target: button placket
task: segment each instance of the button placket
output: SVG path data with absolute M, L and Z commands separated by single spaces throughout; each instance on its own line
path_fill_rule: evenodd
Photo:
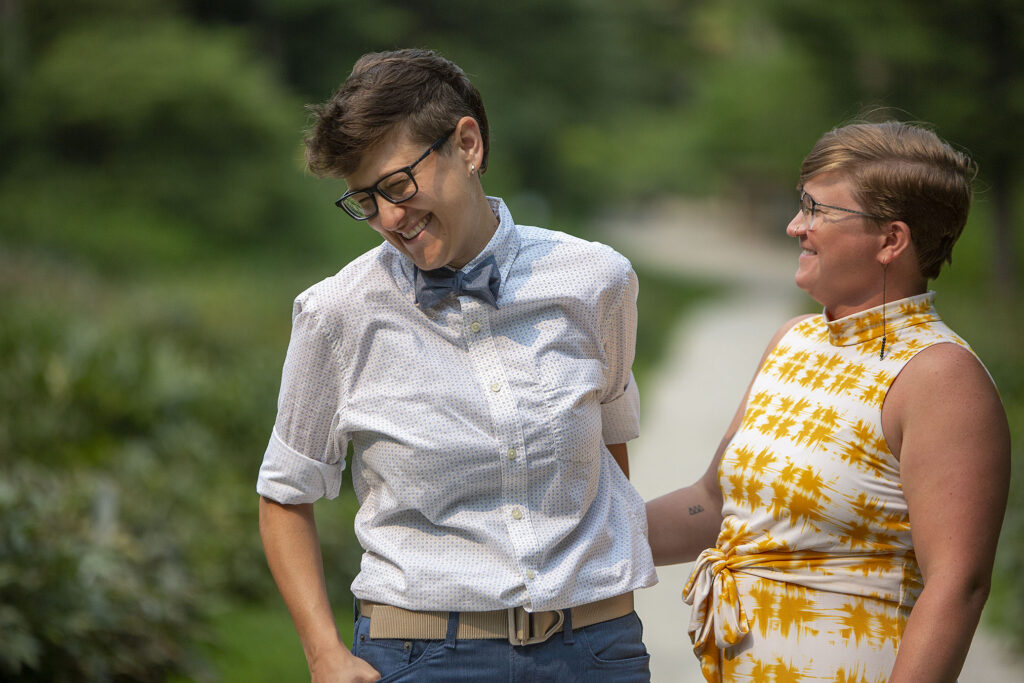
M 491 322 L 494 310 L 474 299 L 463 303 L 462 313 L 464 317 L 465 343 L 473 362 L 477 377 L 490 409 L 495 429 L 494 435 L 499 445 L 497 466 L 501 469 L 502 501 L 508 535 L 515 557 L 524 576 L 528 566 L 532 565 L 538 551 L 538 542 L 530 519 L 528 503 L 528 484 L 522 422 L 514 393 L 508 381 L 498 347 L 491 330 Z

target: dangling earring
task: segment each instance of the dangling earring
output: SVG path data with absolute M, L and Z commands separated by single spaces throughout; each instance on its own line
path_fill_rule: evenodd
M 880 360 L 884 360 L 884 356 L 886 343 L 886 277 L 888 262 L 883 263 L 883 278 L 882 295 L 883 299 L 882 306 L 883 330 L 880 353 Z
M 476 168 L 475 165 L 471 165 L 470 176 L 472 176 L 475 172 Z

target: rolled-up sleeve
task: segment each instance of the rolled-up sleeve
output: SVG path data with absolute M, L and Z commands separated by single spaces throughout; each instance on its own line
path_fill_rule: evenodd
M 621 256 L 621 270 L 616 283 L 617 295 L 609 298 L 609 309 L 603 312 L 602 339 L 606 369 L 605 391 L 601 403 L 603 436 L 605 443 L 624 443 L 639 436 L 639 394 L 632 372 L 636 340 L 638 280 L 628 260 Z
M 602 404 L 602 427 L 603 439 L 606 444 L 625 443 L 639 436 L 640 399 L 639 394 L 634 378 L 630 372 L 628 385 L 620 396 L 608 403 Z
M 338 360 L 337 330 L 328 330 L 319 320 L 307 293 L 297 298 L 293 310 L 292 333 L 283 370 L 275 425 L 259 471 L 257 491 L 260 495 L 284 504 L 309 503 L 321 498 L 334 498 L 339 494 L 348 436 L 339 426 L 343 401 L 340 390 L 342 367 Z

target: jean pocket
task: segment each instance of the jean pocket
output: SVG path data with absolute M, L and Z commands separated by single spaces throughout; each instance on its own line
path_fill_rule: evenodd
M 361 616 L 356 623 L 353 636 L 352 654 L 366 661 L 380 673 L 382 682 L 389 680 L 412 669 L 430 653 L 443 645 L 443 641 L 421 640 L 386 639 L 380 638 L 374 639 L 369 636 L 369 619 Z
M 642 640 L 642 624 L 637 614 L 634 612 L 623 617 L 596 624 L 580 629 L 580 637 L 586 644 L 592 658 L 597 662 L 610 665 L 619 664 L 638 664 L 649 660 L 649 655 Z

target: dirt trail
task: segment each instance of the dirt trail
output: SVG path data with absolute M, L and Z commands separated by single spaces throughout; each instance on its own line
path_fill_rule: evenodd
M 697 308 L 678 322 L 662 364 L 640 388 L 643 401 L 641 437 L 630 444 L 632 483 L 646 500 L 691 483 L 702 475 L 738 404 L 771 334 L 789 317 L 812 309 L 810 300 L 792 284 L 798 251 L 792 242 L 744 228 L 741 221 L 719 205 L 681 202 L 664 203 L 645 216 L 607 220 L 598 227 L 601 239 L 644 267 L 712 279 L 728 285 L 728 293 Z M 681 591 L 691 564 L 659 568 L 660 584 L 637 594 L 637 610 L 645 624 L 645 640 L 652 655 L 653 683 L 699 683 L 703 680 L 686 634 L 691 608 L 682 602 Z M 960 683 L 1024 683 L 1024 662 L 1011 656 L 995 635 L 982 629 L 975 637 Z

